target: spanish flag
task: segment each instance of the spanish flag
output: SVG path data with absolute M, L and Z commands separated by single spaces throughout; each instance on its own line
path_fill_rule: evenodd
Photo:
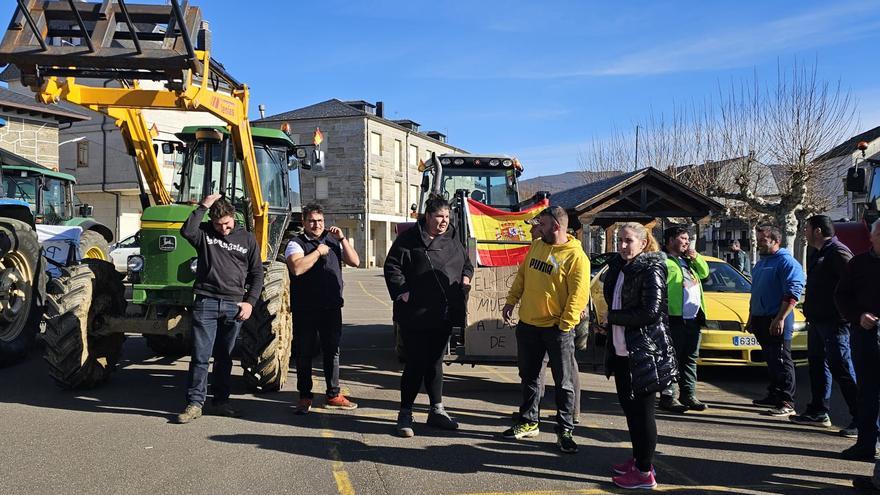
M 477 239 L 477 261 L 480 266 L 517 266 L 524 260 L 532 241 L 530 233 L 531 226 L 527 222 L 533 219 L 545 208 L 549 205 L 549 199 L 545 199 L 526 210 L 518 212 L 513 212 L 497 209 L 468 198 L 467 205 L 467 216 L 471 235 Z

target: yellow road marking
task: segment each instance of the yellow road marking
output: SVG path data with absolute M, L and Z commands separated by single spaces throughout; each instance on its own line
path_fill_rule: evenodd
M 340 495 L 355 495 L 355 491 L 344 464 L 341 460 L 337 446 L 334 442 L 329 448 L 329 452 L 332 463 L 331 465 L 334 478 L 337 486 L 337 490 Z M 320 419 L 322 427 L 321 436 L 328 439 L 336 438 L 333 432 L 329 427 L 328 415 L 321 415 Z
M 358 285 L 360 286 L 364 293 L 368 295 L 368 296 L 382 304 L 382 305 L 386 307 L 390 307 L 390 305 L 385 301 L 377 297 L 368 291 L 364 285 L 361 281 L 358 281 Z

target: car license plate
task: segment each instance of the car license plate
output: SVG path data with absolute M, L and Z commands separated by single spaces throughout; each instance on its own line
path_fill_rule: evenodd
M 733 345 L 737 347 L 750 347 L 759 345 L 756 337 L 752 336 L 734 336 L 732 339 Z

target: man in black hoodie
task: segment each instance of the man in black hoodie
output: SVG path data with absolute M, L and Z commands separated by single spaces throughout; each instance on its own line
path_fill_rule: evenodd
M 828 415 L 832 386 L 832 378 L 837 381 L 852 418 L 850 425 L 839 432 L 843 436 L 854 437 L 858 434 L 855 422 L 857 403 L 856 377 L 851 357 L 850 342 L 850 326 L 834 304 L 834 292 L 847 264 L 852 257 L 852 252 L 835 237 L 833 223 L 827 215 L 816 215 L 807 219 L 805 227 L 805 237 L 812 248 L 807 260 L 807 278 L 803 311 L 810 326 L 808 334 L 808 351 L 812 401 L 807 405 L 805 413 L 790 417 L 791 422 L 828 428 L 832 425 Z
M 216 350 L 212 381 L 213 401 L 208 413 L 233 417 L 238 416 L 238 412 L 230 407 L 229 402 L 232 363 L 231 353 L 243 321 L 249 318 L 262 290 L 263 270 L 260 251 L 253 234 L 235 223 L 235 208 L 219 194 L 213 194 L 205 197 L 185 222 L 180 232 L 196 249 L 198 256 L 196 279 L 193 289 L 196 296 L 192 312 L 193 349 L 188 376 L 187 407 L 176 419 L 180 424 L 187 423 L 201 416 L 207 393 L 208 364 L 213 350 Z M 210 222 L 201 222 L 207 211 Z

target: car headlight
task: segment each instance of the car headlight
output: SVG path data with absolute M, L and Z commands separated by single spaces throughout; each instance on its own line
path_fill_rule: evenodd
M 197 257 L 191 259 L 190 264 L 189 266 L 193 274 L 197 273 L 198 265 L 198 259 Z
M 144 258 L 140 255 L 130 255 L 127 260 L 127 267 L 129 271 L 134 272 L 139 272 L 143 270 L 144 266 Z
M 797 332 L 801 332 L 806 330 L 807 329 L 807 325 L 805 321 L 795 321 L 793 324 L 793 331 Z

